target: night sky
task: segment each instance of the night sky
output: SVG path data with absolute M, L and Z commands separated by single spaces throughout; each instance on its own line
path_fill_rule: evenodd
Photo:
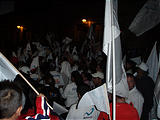
M 37 34 L 41 34 L 45 33 L 49 31 L 53 31 L 60 36 L 64 36 L 66 34 L 70 34 L 72 37 L 74 29 L 74 26 L 81 23 L 82 18 L 90 19 L 91 20 L 103 25 L 104 21 L 105 0 L 84 0 L 86 1 L 78 0 L 46 0 L 42 1 L 34 0 L 15 0 L 15 8 L 13 12 L 7 14 L 1 15 L 0 24 L 0 34 L 1 42 L 0 49 L 11 48 L 12 45 L 17 46 L 17 33 L 16 26 L 21 25 L 25 26 L 27 30 L 33 33 Z M 122 32 L 122 39 L 123 47 L 130 48 L 135 48 L 133 47 L 144 49 L 148 48 L 153 46 L 155 40 L 159 40 L 159 33 L 160 29 L 159 25 L 145 33 L 139 37 L 137 37 L 127 29 L 138 12 L 147 0 L 118 0 L 118 20 L 120 28 Z M 12 43 L 10 46 L 8 42 Z

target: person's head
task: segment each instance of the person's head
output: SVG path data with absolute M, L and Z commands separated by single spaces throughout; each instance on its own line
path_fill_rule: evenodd
M 125 97 L 123 97 L 116 95 L 116 102 L 119 103 L 125 103 Z
M 80 100 L 85 93 L 91 90 L 89 86 L 85 84 L 80 84 L 82 85 L 77 86 L 77 92 L 79 99 Z
M 92 79 L 95 86 L 97 87 L 103 84 L 103 81 L 102 81 L 104 78 L 104 74 L 101 72 L 97 72 L 93 74 L 92 75 Z
M 149 74 L 148 73 L 148 67 L 143 61 L 141 64 L 137 66 L 137 77 L 141 77 L 141 76 Z
M 136 63 L 135 62 L 131 60 L 127 60 L 126 63 L 125 69 L 127 70 L 131 69 L 136 66 Z
M 119 96 L 117 93 L 116 95 L 116 102 L 119 103 L 124 103 L 125 101 L 125 97 Z M 108 94 L 109 102 L 113 102 L 113 94 L 110 92 L 108 92 Z
M 9 119 L 16 120 L 19 115 L 20 115 L 22 108 L 22 92 L 20 88 L 15 85 L 17 84 L 13 84 L 15 83 L 8 80 L 5 80 L 0 82 L 0 119 Z
M 79 85 L 83 83 L 83 80 L 81 74 L 77 71 L 73 71 L 71 74 L 71 78 L 72 82 L 75 82 L 77 86 L 78 85 Z
M 130 90 L 134 88 L 135 84 L 134 76 L 132 74 L 128 73 L 127 74 L 127 81 L 129 89 Z

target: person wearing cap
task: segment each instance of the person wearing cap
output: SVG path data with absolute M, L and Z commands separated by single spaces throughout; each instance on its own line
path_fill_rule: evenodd
M 99 72 L 97 72 L 93 74 L 92 75 L 92 79 L 95 86 L 96 87 L 98 87 L 102 85 L 103 84 L 104 74 L 103 73 L 98 71 Z
M 128 73 L 127 74 L 127 81 L 129 89 L 129 95 L 126 101 L 128 103 L 133 103 L 134 107 L 136 108 L 139 115 L 140 118 L 141 116 L 142 111 L 144 100 L 144 99 L 142 95 L 137 89 L 135 83 L 135 79 L 133 75 L 134 74 Z
M 149 118 L 149 112 L 151 111 L 153 104 L 154 89 L 155 85 L 154 82 L 151 77 L 148 76 L 148 67 L 143 61 L 141 64 L 137 66 L 137 70 L 136 83 L 136 87 L 142 94 L 144 98 L 143 110 L 142 111 L 141 120 L 148 120 Z

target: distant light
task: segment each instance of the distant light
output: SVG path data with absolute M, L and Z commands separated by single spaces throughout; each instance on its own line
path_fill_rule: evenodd
M 17 26 L 17 30 L 18 28 L 22 33 L 24 28 L 23 26 L 22 26 Z
M 82 22 L 85 23 L 88 21 L 86 19 L 82 19 Z
M 21 26 L 17 26 L 17 27 L 19 30 Z
M 23 26 L 20 26 L 20 29 L 22 33 L 23 31 Z

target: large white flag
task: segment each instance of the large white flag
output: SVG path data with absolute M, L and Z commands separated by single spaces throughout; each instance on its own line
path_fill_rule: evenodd
M 120 32 L 118 23 L 117 18 L 117 14 L 115 9 L 114 11 L 115 5 L 114 4 L 115 0 L 106 0 L 105 14 L 104 31 L 103 50 L 103 52 L 107 55 L 106 74 L 106 81 L 108 90 L 113 91 L 113 118 L 114 120 L 116 119 L 115 114 L 115 101 L 115 93 L 122 96 L 122 97 L 126 97 L 127 96 L 129 91 L 126 78 L 125 72 L 123 68 L 122 57 L 121 49 Z M 116 84 L 118 85 L 115 85 Z
M 98 110 L 105 112 L 109 114 L 110 114 L 110 110 L 109 105 L 108 95 L 106 89 L 106 83 L 104 83 L 104 84 L 97 88 L 93 89 L 93 90 L 86 93 L 85 93 L 79 102 L 78 107 L 79 109 L 82 108 L 88 107 L 94 105 L 96 106 Z
M 112 83 L 109 81 L 112 81 L 113 69 L 113 47 L 112 49 L 113 44 L 112 44 L 114 39 L 115 43 L 115 57 L 115 62 L 116 70 L 119 72 L 116 72 L 116 83 L 120 82 L 120 80 L 122 76 L 122 59 L 121 48 L 120 35 L 119 37 L 120 33 L 118 22 L 117 19 L 117 14 L 115 10 L 113 9 L 112 5 L 111 0 L 106 0 L 105 16 L 104 27 L 104 34 L 103 47 L 103 51 L 107 56 L 107 66 L 106 71 L 107 81 L 105 82 Z
M 14 79 L 18 73 L 13 66 L 1 52 L 0 55 L 0 81 L 3 80 L 7 80 L 5 79 L 10 80 L 14 80 Z
M 139 36 L 150 29 L 154 27 L 158 24 L 160 23 L 160 0 L 148 0 L 141 9 L 136 16 L 129 27 L 129 30 L 134 33 L 137 35 L 135 36 Z
M 159 69 L 157 52 L 156 48 L 157 42 L 155 42 L 155 44 L 151 52 L 149 57 L 148 58 L 147 62 L 145 63 L 148 65 L 149 69 L 149 75 L 153 80 L 155 83 L 158 75 Z

